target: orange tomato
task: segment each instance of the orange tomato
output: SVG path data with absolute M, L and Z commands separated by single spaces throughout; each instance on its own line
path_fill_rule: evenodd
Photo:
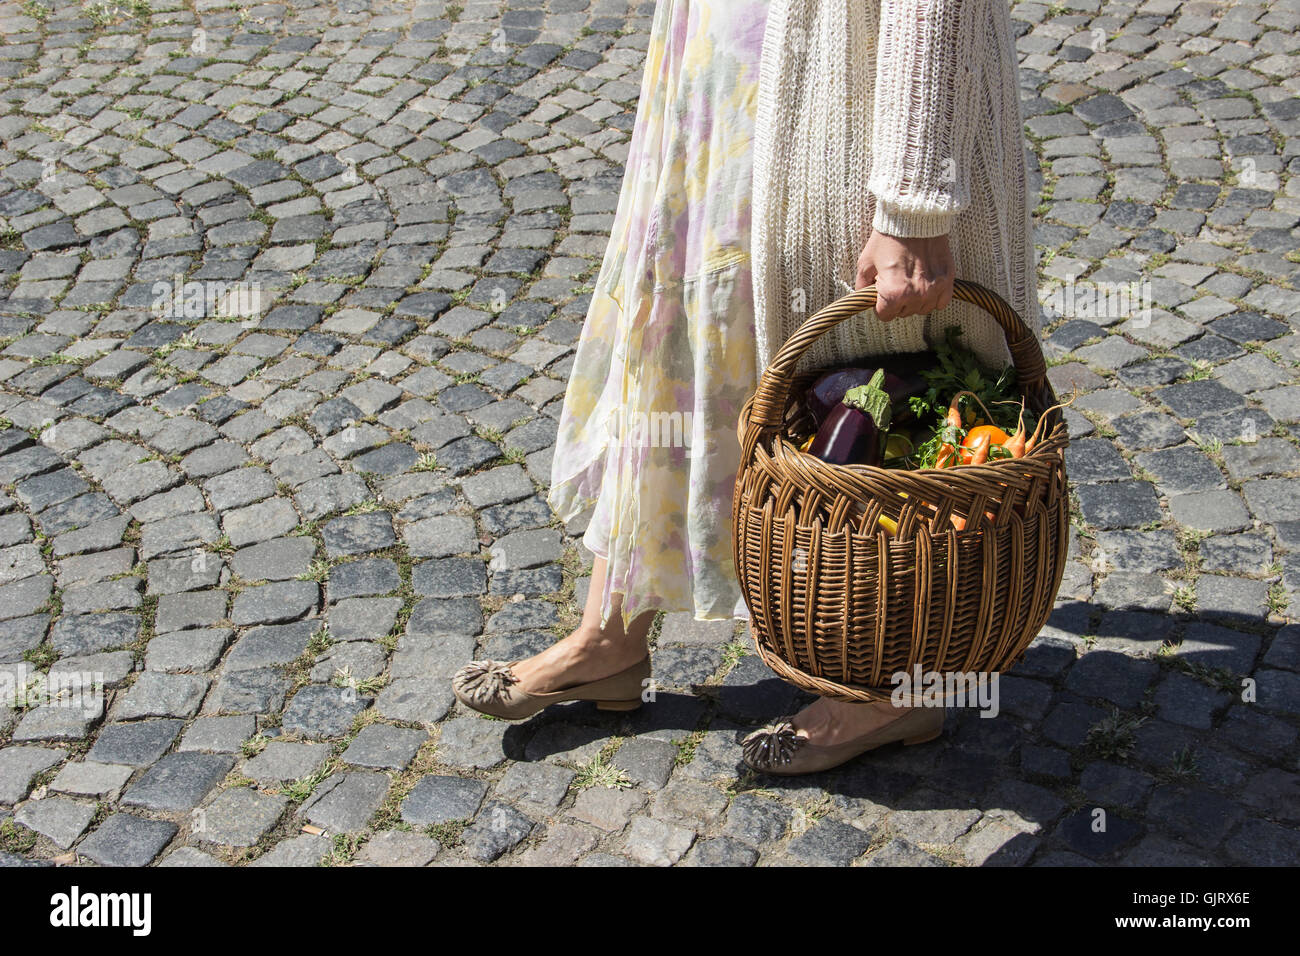
M 980 425 L 971 429 L 962 441 L 960 460 L 961 464 L 969 464 L 977 450 L 983 445 L 986 449 L 995 445 L 1003 445 L 1010 440 L 1008 435 L 1001 429 L 992 425 Z

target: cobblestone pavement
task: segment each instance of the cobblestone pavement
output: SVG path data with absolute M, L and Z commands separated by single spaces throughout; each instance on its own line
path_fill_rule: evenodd
M 544 501 L 562 392 L 615 209 L 653 5 L 606 2 L 235 4 L 222 0 L 150 0 L 137 5 L 0 3 L 0 274 L 0 675 L 12 688 L 36 673 L 101 673 L 109 691 L 102 714 L 32 698 L 0 710 L 0 860 L 108 864 L 834 864 L 838 865 L 1279 864 L 1300 860 L 1297 728 L 1300 724 L 1300 633 L 1287 608 L 1300 580 L 1300 297 L 1295 290 L 1300 212 L 1300 3 L 1021 3 L 1013 7 L 1036 180 L 1042 280 L 1078 281 L 1048 304 L 1050 374 L 1059 391 L 1082 390 L 1069 414 L 1075 504 L 1071 556 L 1056 614 L 1023 663 L 1003 679 L 1000 717 L 951 710 L 947 735 L 930 746 L 887 750 L 827 774 L 785 781 L 742 773 L 738 736 L 799 702 L 751 653 L 742 627 L 666 615 L 656 635 L 657 702 L 627 716 L 566 704 L 521 725 L 481 718 L 455 704 L 447 679 L 468 658 L 530 654 L 574 624 L 590 556 Z M 1150 293 L 1152 309 L 1093 309 L 1102 281 Z

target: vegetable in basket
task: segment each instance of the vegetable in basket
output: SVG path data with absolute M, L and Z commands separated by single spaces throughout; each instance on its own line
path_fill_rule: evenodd
M 1033 434 L 1027 437 L 1024 422 L 1024 402 L 1022 398 L 1020 414 L 1016 431 L 1009 435 L 999 427 L 992 425 L 980 424 L 970 429 L 963 440 L 960 452 L 960 464 L 980 464 L 1002 458 L 1022 458 L 1031 451 L 1044 434 L 1043 429 L 1047 421 L 1047 414 L 1041 415 Z M 1068 406 L 1072 402 L 1072 398 L 1067 402 L 1052 406 L 1047 412 Z
M 884 462 L 887 466 L 892 463 L 905 463 L 906 459 L 914 452 L 915 446 L 912 437 L 907 431 L 891 427 L 886 437 L 884 456 Z
M 815 456 L 833 464 L 860 464 L 880 466 L 885 450 L 885 434 L 891 422 L 891 402 L 889 394 L 881 387 L 885 378 L 885 371 L 878 368 L 868 383 L 850 388 L 845 394 L 841 403 L 833 408 L 819 428 L 809 450 Z
M 910 407 L 930 430 L 928 436 L 923 432 L 909 463 L 916 468 L 950 467 L 1003 456 L 997 442 L 989 442 L 987 452 L 980 449 L 983 439 L 966 443 L 972 430 L 981 426 L 992 426 L 1008 436 L 1017 425 L 1016 414 L 1010 407 L 1021 403 L 1014 366 L 1007 366 L 995 373 L 981 365 L 977 357 L 957 344 L 962 328 L 953 325 L 935 349 L 936 365 L 920 373 L 930 385 L 926 392 L 909 400 Z
M 934 358 L 929 352 L 917 352 L 888 356 L 889 367 L 884 371 L 883 389 L 897 406 L 894 410 L 894 420 L 904 422 L 915 417 L 907 401 L 913 397 L 921 395 L 929 384 L 922 372 L 933 364 Z M 871 381 L 877 369 L 861 367 L 849 367 L 826 372 L 816 379 L 805 395 L 805 404 L 812 416 L 817 427 L 821 426 L 829 415 L 841 402 L 849 389 L 866 384 Z
M 963 440 L 960 455 L 960 464 L 981 464 L 989 459 L 995 447 L 1003 447 L 1010 440 L 1005 432 L 993 425 L 978 425 L 969 431 Z

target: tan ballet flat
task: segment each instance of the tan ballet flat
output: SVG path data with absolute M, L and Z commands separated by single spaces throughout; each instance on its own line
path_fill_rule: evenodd
M 946 709 L 940 707 L 916 707 L 875 730 L 836 745 L 826 746 L 814 744 L 796 732 L 789 716 L 748 735 L 741 744 L 744 762 L 754 770 L 775 775 L 794 775 L 812 773 L 836 767 L 863 753 L 889 743 L 901 740 L 906 746 L 931 741 L 942 734 Z
M 611 676 L 595 681 L 551 692 L 530 694 L 521 690 L 511 668 L 518 661 L 504 662 L 489 660 L 472 661 L 460 669 L 452 678 L 453 691 L 458 699 L 473 710 L 493 716 L 515 720 L 529 717 L 554 703 L 577 700 L 594 701 L 598 709 L 613 711 L 631 711 L 641 706 L 643 693 L 651 674 L 650 659 L 648 655 L 635 664 Z

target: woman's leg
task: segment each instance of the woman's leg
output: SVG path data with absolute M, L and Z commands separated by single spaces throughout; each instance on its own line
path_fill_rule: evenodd
M 897 706 L 890 701 L 874 703 L 851 703 L 820 697 L 792 717 L 791 722 L 800 736 L 805 736 L 811 743 L 823 746 L 832 746 L 866 734 L 900 717 L 914 708 Z
M 647 636 L 654 617 L 654 611 L 647 611 L 637 616 L 625 631 L 621 617 L 622 596 L 616 592 L 612 598 L 613 609 L 605 629 L 600 629 L 601 595 L 600 582 L 604 580 L 605 559 L 597 556 L 593 566 L 592 579 L 580 624 L 571 634 L 542 652 L 516 664 L 512 669 L 523 691 L 530 693 L 544 693 L 600 679 L 630 667 L 648 654 Z

